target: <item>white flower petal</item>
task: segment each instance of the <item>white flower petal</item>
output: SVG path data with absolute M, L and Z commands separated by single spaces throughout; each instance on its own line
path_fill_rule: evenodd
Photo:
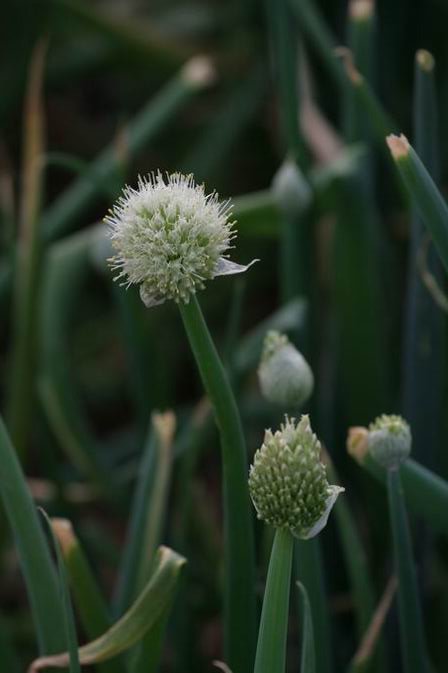
M 309 539 L 314 537 L 321 532 L 321 531 L 326 525 L 331 511 L 334 505 L 339 494 L 345 491 L 343 487 L 332 485 L 329 488 L 331 492 L 326 502 L 326 508 L 324 512 L 318 521 L 307 531 L 299 536 L 302 539 Z
M 248 270 L 252 265 L 260 260 L 256 259 L 252 260 L 248 265 L 241 265 L 225 258 L 221 257 L 218 261 L 214 271 L 215 276 L 229 275 L 242 273 Z

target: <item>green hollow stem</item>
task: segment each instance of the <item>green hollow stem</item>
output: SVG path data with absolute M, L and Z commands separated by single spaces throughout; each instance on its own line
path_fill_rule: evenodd
M 414 208 L 411 219 L 407 285 L 406 314 L 403 333 L 402 413 L 412 426 L 413 444 L 413 456 L 428 467 L 433 467 L 441 437 L 443 411 L 445 319 L 443 313 L 435 302 L 422 281 L 419 258 L 428 238 L 422 221 Z M 415 67 L 414 118 L 414 140 L 416 149 L 436 183 L 440 180 L 439 157 L 439 141 L 437 103 L 434 76 L 434 60 L 428 52 L 420 51 L 417 55 Z M 443 275 L 443 267 L 433 245 L 428 251 L 427 262 L 428 271 L 440 285 Z
M 295 576 L 306 589 L 309 599 L 314 629 L 316 668 L 320 673 L 332 673 L 333 669 L 332 662 L 332 653 L 331 632 L 329 616 L 329 609 L 324 580 L 324 576 L 320 541 L 318 537 L 307 540 L 295 540 Z
M 224 629 L 226 662 L 234 673 L 246 673 L 252 669 L 255 646 L 255 621 L 256 617 L 253 528 L 247 479 L 248 471 L 247 452 L 241 422 L 232 389 L 207 327 L 197 299 L 193 294 L 188 304 L 180 303 L 179 308 L 192 350 L 205 388 L 213 408 L 221 439 L 223 475 L 225 557 L 225 589 L 224 606 L 225 620 Z
M 315 3 L 311 0 L 289 0 L 290 7 L 295 16 L 300 27 L 319 57 L 337 86 L 343 91 L 346 84 L 342 68 L 334 52 L 336 41 L 318 10 Z
M 420 158 L 404 137 L 389 136 L 387 140 L 394 160 L 411 199 L 433 239 L 437 250 L 445 269 L 448 270 L 448 208 L 444 199 Z
M 292 21 L 291 12 L 287 0 L 269 0 L 266 2 L 267 16 L 270 30 L 275 71 L 275 77 L 278 82 L 279 105 L 285 143 L 294 160 L 303 167 L 305 154 L 305 148 L 299 125 L 299 110 L 297 76 L 298 70 L 298 55 L 296 31 Z
M 430 669 L 426 649 L 423 621 L 419 600 L 417 582 L 409 526 L 404 501 L 399 469 L 388 469 L 388 494 L 393 540 L 395 562 L 398 579 L 398 594 L 401 647 L 403 662 L 405 673 L 429 673 Z
M 286 651 L 291 575 L 294 539 L 289 531 L 277 528 L 275 535 L 268 572 L 259 631 L 254 673 L 284 673 L 286 662 Z
M 448 482 L 443 479 L 433 472 L 409 458 L 401 467 L 400 474 L 406 502 L 414 513 L 422 517 L 432 529 L 448 535 L 448 518 L 444 515 L 448 507 Z M 371 456 L 367 455 L 360 460 L 360 464 L 370 472 L 379 481 L 386 482 L 387 472 L 377 464 Z
M 56 574 L 42 528 L 15 451 L 10 441 L 2 420 L 0 418 L 0 492 L 9 522 L 12 528 L 28 593 L 40 651 L 45 654 L 61 651 L 65 648 L 65 638 L 62 605 L 59 593 Z

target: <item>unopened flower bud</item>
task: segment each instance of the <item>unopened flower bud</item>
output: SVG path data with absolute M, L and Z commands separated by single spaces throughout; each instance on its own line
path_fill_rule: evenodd
M 314 386 L 314 377 L 310 367 L 302 355 L 288 339 L 287 336 L 271 330 L 266 334 L 260 365 L 258 371 L 260 385 L 263 396 L 268 400 L 284 408 L 300 408 L 311 396 Z
M 305 211 L 311 203 L 312 197 L 311 188 L 295 162 L 291 159 L 286 159 L 274 177 L 272 187 L 279 206 L 285 214 L 293 217 Z
M 321 445 L 311 428 L 308 416 L 303 415 L 299 423 L 286 417 L 278 432 L 266 431 L 264 441 L 261 447 L 255 454 L 249 477 L 249 488 L 251 497 L 259 518 L 276 528 L 288 529 L 295 537 L 305 539 L 312 538 L 322 530 L 327 522 L 329 514 L 338 496 L 345 489 L 328 483 L 325 467 L 320 460 Z
M 408 458 L 410 454 L 412 439 L 410 429 L 408 424 L 401 416 L 395 415 L 381 415 L 369 426 L 368 439 L 368 450 L 370 454 L 379 464 L 386 468 L 396 468 Z

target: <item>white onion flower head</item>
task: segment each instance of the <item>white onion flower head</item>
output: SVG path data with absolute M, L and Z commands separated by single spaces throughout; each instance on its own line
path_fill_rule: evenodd
M 139 177 L 137 188 L 126 186 L 122 194 L 105 219 L 109 226 L 112 244 L 117 253 L 109 260 L 113 270 L 119 271 L 114 278 L 129 286 L 133 284 L 140 285 L 140 296 L 147 307 L 158 305 L 167 300 L 188 303 L 191 295 L 205 286 L 205 282 L 217 276 L 245 272 L 250 265 L 245 266 L 229 261 L 227 253 L 235 236 L 234 223 L 230 218 L 231 210 L 229 202 L 219 202 L 216 191 L 206 195 L 204 185 L 196 185 L 192 175 L 173 174 L 164 176 L 159 172 L 145 177 Z

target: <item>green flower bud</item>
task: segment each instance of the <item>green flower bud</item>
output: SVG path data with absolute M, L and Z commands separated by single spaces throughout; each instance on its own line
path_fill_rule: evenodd
M 279 169 L 274 178 L 272 187 L 279 206 L 286 215 L 293 217 L 302 213 L 308 208 L 312 200 L 312 192 L 310 187 L 304 176 L 299 169 L 295 161 L 290 159 L 286 159 Z
M 290 342 L 286 336 L 271 330 L 266 336 L 261 361 L 258 372 L 260 385 L 263 396 L 268 400 L 284 408 L 301 407 L 311 396 L 314 386 L 314 377 L 311 369 L 302 355 Z
M 249 488 L 251 497 L 259 518 L 276 528 L 288 529 L 296 538 L 308 539 L 318 534 L 325 527 L 330 512 L 340 492 L 344 491 L 342 487 L 330 485 L 327 480 L 325 467 L 320 460 L 321 445 L 311 428 L 308 415 L 303 415 L 298 423 L 292 418 L 285 417 L 285 422 L 277 432 L 266 431 L 264 441 L 261 447 L 255 454 L 249 477 Z
M 410 429 L 408 424 L 401 416 L 395 415 L 382 415 L 369 425 L 368 440 L 368 451 L 379 464 L 386 468 L 396 468 L 409 457 L 411 449 L 412 438 Z

